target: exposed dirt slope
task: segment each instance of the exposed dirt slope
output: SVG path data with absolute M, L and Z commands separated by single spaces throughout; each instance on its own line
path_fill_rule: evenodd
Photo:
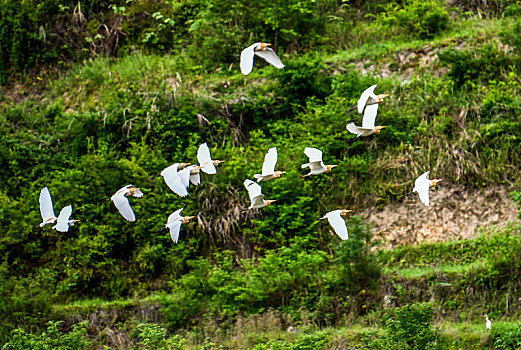
M 416 193 L 412 194 L 401 202 L 388 205 L 382 210 L 364 211 L 360 214 L 369 221 L 376 238 L 383 239 L 385 245 L 390 248 L 398 245 L 463 239 L 470 238 L 476 235 L 480 227 L 488 227 L 492 226 L 501 227 L 512 221 L 518 220 L 518 211 L 517 206 L 512 199 L 507 188 L 499 186 L 470 191 L 461 186 L 448 187 L 443 184 L 438 188 L 432 189 L 430 194 L 431 206 L 427 207 L 421 203 Z

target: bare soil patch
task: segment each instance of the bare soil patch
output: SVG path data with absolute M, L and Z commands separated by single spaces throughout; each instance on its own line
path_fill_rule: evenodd
M 478 235 L 480 227 L 503 227 L 509 222 L 518 221 L 518 208 L 510 195 L 510 191 L 505 187 L 498 186 L 477 190 L 468 190 L 461 186 L 449 187 L 442 185 L 438 188 L 431 189 L 430 198 L 431 202 L 429 207 L 424 206 L 420 201 L 416 193 L 409 196 L 401 202 L 388 205 L 382 210 L 365 210 L 360 214 L 370 223 L 376 239 L 381 239 L 386 247 L 391 248 L 399 245 L 467 239 Z

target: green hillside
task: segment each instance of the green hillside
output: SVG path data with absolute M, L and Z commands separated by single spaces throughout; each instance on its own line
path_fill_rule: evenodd
M 423 207 L 416 193 L 410 196 L 416 177 L 426 171 L 444 181 L 436 187 L 477 195 L 488 188 L 500 188 L 512 194 L 500 200 L 518 212 L 521 201 L 521 78 L 521 5 L 515 1 L 478 2 L 462 1 L 319 1 L 129 0 L 106 1 L 0 0 L 0 287 L 0 342 L 4 349 L 462 349 L 514 349 L 521 346 L 521 227 L 517 221 L 481 228 L 470 239 L 439 242 L 428 238 L 413 245 L 376 239 L 379 233 L 365 214 L 408 202 Z M 213 159 L 223 159 L 215 175 L 201 174 L 201 185 L 188 187 L 188 197 L 178 197 L 157 174 L 176 161 L 196 164 L 199 144 L 208 143 Z M 346 130 L 346 123 L 361 124 L 361 115 L 351 110 L 364 90 L 376 83 L 376 93 L 390 94 L 378 108 L 377 125 L 387 126 L 379 134 L 358 138 Z M 246 210 L 251 203 L 243 183 L 261 170 L 264 156 L 270 147 L 278 147 L 277 169 L 286 172 L 281 178 L 260 183 L 267 199 L 277 200 L 267 208 Z M 76 225 L 63 233 L 46 226 L 40 229 L 39 194 L 48 186 L 56 213 L 71 203 Z M 256 57 L 252 74 L 242 75 L 238 65 L 241 50 L 256 42 L 270 42 L 286 67 L 279 70 Z M 137 220 L 131 223 L 124 220 L 109 198 L 128 183 L 140 187 L 145 196 L 129 199 Z M 325 163 L 339 165 L 330 172 L 304 178 L 305 147 L 320 148 Z M 343 242 L 320 217 L 342 207 L 356 212 L 346 218 L 350 238 Z M 169 214 L 180 208 L 195 219 L 182 225 L 177 245 L 164 227 Z M 430 215 L 462 210 L 434 200 Z M 403 224 L 412 233 L 418 220 L 413 213 Z M 492 319 L 492 330 L 485 329 L 485 313 Z

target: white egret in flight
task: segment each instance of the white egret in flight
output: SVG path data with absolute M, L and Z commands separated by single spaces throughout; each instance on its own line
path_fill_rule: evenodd
M 273 49 L 270 48 L 271 44 L 267 43 L 262 43 L 258 42 L 242 50 L 240 58 L 240 66 L 242 74 L 246 75 L 250 74 L 253 68 L 254 56 L 256 55 L 262 58 L 272 65 L 279 69 L 284 68 L 284 65 L 279 58 Z
M 322 151 L 316 148 L 306 147 L 304 153 L 309 157 L 309 162 L 301 165 L 302 168 L 310 167 L 310 172 L 302 177 L 313 175 L 317 175 L 322 173 L 332 171 L 330 170 L 338 165 L 324 165 L 322 158 Z
M 276 147 L 274 147 L 269 149 L 268 153 L 265 156 L 264 162 L 262 168 L 262 174 L 255 174 L 254 176 L 257 180 L 257 182 L 269 180 L 275 178 L 279 178 L 283 174 L 287 172 L 281 171 L 274 171 L 277 161 L 278 155 Z
M 141 198 L 143 195 L 139 188 L 135 187 L 132 185 L 128 185 L 118 190 L 118 191 L 110 198 L 122 216 L 127 220 L 131 222 L 135 221 L 135 215 L 129 203 L 128 196 L 133 196 L 139 198 Z
M 172 213 L 168 218 L 165 228 L 167 228 L 170 230 L 170 234 L 173 241 L 173 242 L 177 244 L 179 236 L 180 229 L 182 224 L 184 224 L 188 223 L 190 219 L 194 218 L 194 216 L 188 216 L 184 217 L 180 215 L 180 214 L 183 209 L 184 208 L 181 208 Z
M 260 185 L 252 180 L 246 179 L 244 182 L 244 186 L 248 191 L 251 202 L 249 209 L 255 209 L 260 208 L 268 206 L 277 200 L 264 200 L 264 194 L 262 194 L 262 189 Z
M 217 174 L 216 166 L 225 161 L 219 160 L 214 160 L 211 158 L 210 151 L 206 142 L 205 144 L 201 144 L 198 150 L 197 157 L 199 164 L 199 168 L 204 172 L 208 174 Z
M 53 224 L 57 219 L 54 213 L 53 204 L 50 193 L 47 187 L 45 187 L 41 190 L 39 199 L 40 207 L 40 211 L 42 218 L 42 223 L 38 224 L 41 228 L 47 224 Z
M 180 196 L 183 197 L 187 196 L 188 194 L 187 188 L 190 175 L 190 170 L 186 168 L 191 163 L 175 163 L 164 169 L 160 174 L 164 178 L 165 182 L 171 190 Z
M 429 170 L 418 177 L 415 181 L 415 185 L 412 192 L 418 192 L 421 202 L 427 206 L 429 206 L 429 188 L 436 186 L 436 184 L 442 181 L 442 179 L 436 179 L 428 180 Z
M 324 216 L 320 220 L 327 219 L 337 235 L 343 240 L 347 240 L 349 238 L 348 234 L 348 230 L 345 221 L 342 217 L 346 215 L 354 210 L 350 210 L 340 209 L 342 210 L 336 210 L 329 212 Z
M 42 218 L 42 223 L 38 226 L 42 227 L 48 224 L 56 223 L 57 224 L 51 227 L 61 232 L 68 232 L 69 226 L 73 226 L 75 222 L 80 220 L 69 220 L 69 218 L 72 213 L 72 207 L 70 204 L 62 209 L 58 217 L 55 216 L 53 208 L 53 204 L 51 196 L 49 191 L 47 187 L 45 187 L 41 190 L 39 199 L 40 207 L 40 211 Z
M 383 99 L 390 95 L 384 94 L 375 95 L 374 91 L 377 85 L 373 85 L 364 91 L 358 101 L 357 107 L 359 112 L 360 113 L 364 112 L 361 128 L 353 123 L 349 123 L 346 127 L 349 132 L 357 135 L 357 137 L 364 136 L 368 136 L 379 132 L 386 126 L 375 126 L 375 121 L 377 114 L 379 103 L 383 102 Z
M 68 205 L 61 210 L 59 215 L 57 219 L 57 223 L 51 228 L 55 229 L 60 232 L 66 232 L 69 230 L 69 226 L 73 226 L 75 223 L 79 221 L 80 220 L 69 219 L 72 213 L 72 205 Z

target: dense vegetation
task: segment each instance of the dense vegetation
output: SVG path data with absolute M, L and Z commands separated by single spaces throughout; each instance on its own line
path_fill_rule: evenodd
M 378 207 L 401 200 L 418 175 L 426 170 L 450 184 L 459 184 L 470 190 L 499 184 L 508 187 L 521 204 L 519 175 L 521 160 L 521 70 L 521 6 L 514 1 L 483 2 L 455 1 L 452 8 L 440 1 L 253 1 L 195 0 L 173 1 L 35 1 L 5 0 L 0 3 L 0 231 L 0 339 L 6 348 L 88 348 L 95 346 L 154 349 L 202 348 L 311 349 L 339 346 L 364 348 L 433 348 L 487 346 L 514 348 L 521 342 L 520 326 L 508 321 L 521 314 L 518 300 L 521 259 L 519 226 L 485 234 L 473 240 L 380 250 L 369 228 L 358 215 L 347 219 L 351 239 L 341 243 L 318 218 L 332 209 Z M 173 162 L 196 162 L 197 146 L 207 141 L 215 159 L 225 159 L 216 176 L 203 176 L 201 187 L 191 187 L 187 198 L 176 197 L 156 174 Z M 358 121 L 359 115 L 346 113 L 365 88 L 378 83 L 377 91 L 392 95 L 380 108 L 377 123 L 388 126 L 377 137 L 357 138 L 345 132 L 346 121 Z M 260 170 L 265 152 L 275 145 L 279 151 L 278 168 L 287 172 L 282 178 L 263 183 L 263 192 L 277 203 L 263 210 L 243 211 L 249 203 L 242 182 Z M 71 203 L 80 222 L 66 233 L 32 227 L 39 223 L 38 194 L 45 185 L 50 188 L 56 211 Z M 237 67 L 241 49 L 257 41 L 271 42 L 287 66 L 280 71 L 257 60 L 252 75 L 242 76 Z M 126 223 L 107 198 L 129 182 L 141 187 L 146 196 L 131 201 L 138 221 Z M 432 323 L 436 321 L 481 323 L 484 312 L 496 321 L 488 339 L 473 331 L 466 339 Z M 322 149 L 326 164 L 339 164 L 330 174 L 302 179 L 300 165 L 306 161 L 303 149 L 310 146 Z M 182 227 L 179 243 L 174 245 L 166 231 L 160 231 L 170 213 L 180 207 L 196 221 Z M 362 326 L 345 337 L 335 327 Z M 300 332 L 288 336 L 279 330 L 294 324 Z

